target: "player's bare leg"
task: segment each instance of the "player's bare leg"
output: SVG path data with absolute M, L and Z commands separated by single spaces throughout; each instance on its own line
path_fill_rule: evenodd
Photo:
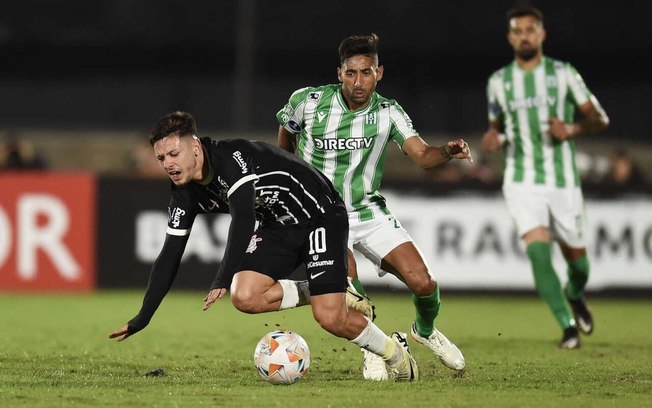
M 282 286 L 268 276 L 254 271 L 241 271 L 235 274 L 231 286 L 231 302 L 239 311 L 252 314 L 268 312 L 279 310 L 283 296 L 283 291 Z
M 400 333 L 393 333 L 391 338 L 384 333 L 369 319 L 359 312 L 351 309 L 346 306 L 344 293 L 331 293 L 311 297 L 311 303 L 315 319 L 322 328 L 336 336 L 344 338 L 359 346 L 381 357 L 390 368 L 394 379 L 401 381 L 410 381 L 418 379 L 418 368 L 410 353 L 404 335 Z
M 417 247 L 411 242 L 405 242 L 392 250 L 383 260 L 380 268 L 393 274 L 403 281 L 412 291 L 412 297 L 416 312 L 416 318 L 411 327 L 411 335 L 417 341 L 430 349 L 446 367 L 461 372 L 465 367 L 465 361 L 461 351 L 440 332 L 433 326 L 439 311 L 440 301 L 438 285 L 429 273 L 427 265 Z

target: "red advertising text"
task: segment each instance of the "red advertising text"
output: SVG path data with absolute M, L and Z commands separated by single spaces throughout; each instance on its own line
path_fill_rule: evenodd
M 95 179 L 91 174 L 39 172 L 2 172 L 0 176 L 0 291 L 89 291 L 95 287 Z

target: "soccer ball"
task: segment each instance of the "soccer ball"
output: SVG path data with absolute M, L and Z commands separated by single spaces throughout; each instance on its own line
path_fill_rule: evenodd
M 263 336 L 256 346 L 254 353 L 254 363 L 260 375 L 267 381 L 273 384 L 291 384 L 300 380 L 307 374 L 310 362 L 310 352 L 306 341 L 297 333 L 287 330 L 275 330 Z

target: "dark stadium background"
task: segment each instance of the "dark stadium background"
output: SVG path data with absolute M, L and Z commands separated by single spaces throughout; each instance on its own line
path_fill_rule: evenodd
M 0 16 L 0 127 L 23 126 L 53 128 L 148 129 L 155 118 L 175 108 L 194 112 L 204 130 L 219 131 L 274 132 L 274 115 L 295 88 L 335 81 L 338 42 L 348 35 L 375 32 L 381 37 L 381 61 L 387 72 L 379 87 L 379 93 L 397 99 L 408 111 L 421 132 L 469 134 L 485 129 L 484 87 L 488 75 L 513 57 L 505 39 L 505 11 L 516 2 L 386 0 L 309 2 L 304 1 L 222 0 L 199 0 L 188 2 L 165 0 L 46 1 L 26 0 L 4 2 Z M 532 2 L 544 11 L 548 36 L 544 49 L 549 55 L 573 62 L 613 119 L 606 137 L 647 142 L 652 128 L 650 64 L 652 41 L 645 1 L 599 2 L 586 0 Z

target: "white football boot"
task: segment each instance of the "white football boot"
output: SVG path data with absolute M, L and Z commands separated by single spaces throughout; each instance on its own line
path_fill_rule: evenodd
M 424 345 L 430 349 L 446 367 L 456 371 L 462 371 L 465 367 L 465 360 L 460 350 L 441 333 L 436 329 L 434 329 L 432 334 L 426 338 L 420 336 L 416 330 L 416 324 L 413 324 L 411 330 L 411 336 L 418 342 Z
M 389 378 L 386 364 L 382 357 L 364 349 L 361 349 L 363 353 L 364 357 L 363 368 L 363 375 L 364 379 L 368 380 L 379 381 L 387 381 Z
M 413 381 L 418 380 L 419 376 L 418 366 L 411 354 L 405 333 L 397 332 L 393 332 L 390 336 L 392 340 L 396 342 L 402 355 L 398 362 L 391 364 L 388 360 L 387 364 L 390 368 L 390 375 L 393 380 L 398 381 Z

